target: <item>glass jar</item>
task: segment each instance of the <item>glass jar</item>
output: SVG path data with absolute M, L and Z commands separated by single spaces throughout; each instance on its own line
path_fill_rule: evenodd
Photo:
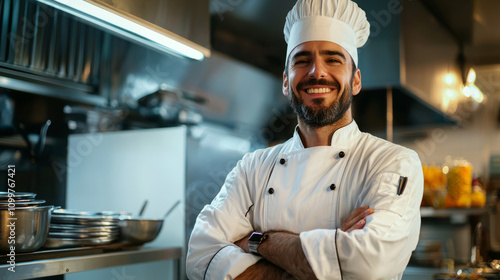
M 472 181 L 472 165 L 467 161 L 463 159 L 453 160 L 448 166 L 447 179 L 447 192 L 445 200 L 445 208 L 451 208 L 455 207 L 460 208 L 469 208 L 471 205 Z
M 441 166 L 435 165 L 433 164 L 428 166 L 424 165 L 422 166 L 424 178 L 424 192 L 421 206 L 431 206 L 435 208 L 444 208 L 444 200 L 446 192 L 446 176 L 443 172 Z

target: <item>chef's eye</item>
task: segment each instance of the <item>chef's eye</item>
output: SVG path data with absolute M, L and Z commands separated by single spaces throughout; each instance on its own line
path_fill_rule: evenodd
M 294 65 L 303 65 L 307 63 L 309 61 L 305 60 L 298 60 L 294 62 Z
M 329 58 L 331 59 L 327 59 L 326 62 L 329 63 L 341 63 L 341 61 L 337 59 L 333 58 Z

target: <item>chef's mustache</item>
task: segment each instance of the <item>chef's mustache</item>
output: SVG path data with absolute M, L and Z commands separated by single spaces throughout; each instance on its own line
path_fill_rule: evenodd
M 299 82 L 297 85 L 297 91 L 299 91 L 303 89 L 304 87 L 309 86 L 320 85 L 334 87 L 338 89 L 340 89 L 340 84 L 336 81 L 329 81 L 325 79 L 317 79 L 313 78 L 306 81 Z

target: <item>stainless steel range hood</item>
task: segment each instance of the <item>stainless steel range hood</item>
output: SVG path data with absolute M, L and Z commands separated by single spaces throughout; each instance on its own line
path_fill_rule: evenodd
M 62 10 L 123 38 L 163 52 L 199 60 L 210 56 L 209 43 L 209 7 L 208 0 L 144 0 L 140 1 L 132 0 L 38 0 L 38 1 Z
M 450 116 L 454 114 L 461 97 L 462 75 L 463 70 L 459 58 L 461 54 L 460 43 L 453 36 L 425 7 L 421 1 L 379 1 L 359 0 L 358 3 L 366 12 L 371 25 L 371 33 L 370 38 L 365 46 L 359 49 L 359 58 L 363 84 L 363 89 L 383 89 L 390 87 L 406 92 L 423 101 L 432 108 Z

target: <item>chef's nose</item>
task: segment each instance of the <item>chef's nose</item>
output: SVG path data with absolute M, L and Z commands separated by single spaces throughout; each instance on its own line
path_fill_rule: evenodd
M 312 78 L 320 79 L 321 78 L 325 78 L 327 75 L 325 64 L 320 58 L 315 58 L 312 63 L 311 66 L 311 68 L 309 72 L 309 76 Z

